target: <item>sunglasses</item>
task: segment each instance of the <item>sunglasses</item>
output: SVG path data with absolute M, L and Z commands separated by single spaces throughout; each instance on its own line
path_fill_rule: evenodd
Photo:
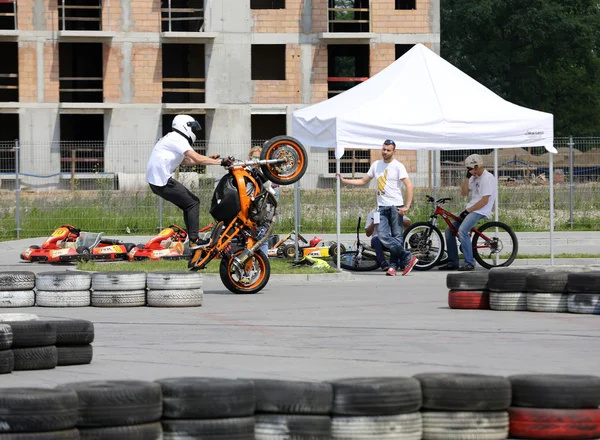
M 384 142 L 384 145 L 394 145 L 392 146 L 396 147 L 396 145 L 394 141 L 390 139 L 386 139 Z

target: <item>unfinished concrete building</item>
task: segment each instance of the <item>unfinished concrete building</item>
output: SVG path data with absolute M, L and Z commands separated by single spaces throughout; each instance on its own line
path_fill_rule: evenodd
M 14 139 L 20 139 L 20 171 L 31 174 L 111 172 L 143 173 L 149 152 L 155 140 L 170 130 L 170 122 L 176 113 L 188 113 L 200 120 L 203 128 L 197 147 L 202 153 L 244 156 L 251 143 L 289 132 L 292 111 L 335 96 L 382 70 L 418 42 L 439 53 L 439 0 L 18 0 L 0 0 L 0 147 L 0 173 L 14 173 Z M 326 150 L 313 151 L 314 155 L 324 157 L 323 169 L 306 177 L 306 185 L 317 187 L 330 185 L 334 170 Z M 368 151 L 353 151 L 343 158 L 342 167 L 345 172 L 365 172 L 372 157 Z M 42 162 L 43 172 L 35 168 Z

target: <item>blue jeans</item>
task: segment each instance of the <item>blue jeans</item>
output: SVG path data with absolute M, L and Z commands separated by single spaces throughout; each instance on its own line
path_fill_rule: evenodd
M 261 239 L 265 234 L 267 230 L 267 227 L 263 225 L 259 225 L 258 227 L 257 225 L 256 231 L 257 239 Z M 263 252 L 266 257 L 268 257 L 268 240 L 266 240 L 261 246 L 259 249 Z
M 473 250 L 471 241 L 469 235 L 470 230 L 482 219 L 486 217 L 476 212 L 470 212 L 461 223 L 456 221 L 452 223 L 458 230 L 458 238 L 460 242 L 465 261 L 467 263 L 475 266 L 475 262 L 473 258 Z M 448 226 L 445 230 L 445 237 L 449 263 L 455 266 L 459 265 L 458 249 L 455 235 L 451 229 Z
M 379 267 L 382 267 L 389 266 L 385 258 L 383 247 L 383 246 L 378 236 L 376 236 L 371 238 L 371 245 L 374 249 L 376 254 L 376 260 L 378 264 Z
M 377 209 L 380 215 L 380 222 L 377 227 L 378 235 L 381 242 L 390 252 L 390 267 L 398 268 L 398 265 L 402 266 L 406 266 L 412 258 L 412 254 L 404 248 L 403 233 L 402 225 L 403 221 L 403 216 L 398 213 L 396 206 L 381 206 Z

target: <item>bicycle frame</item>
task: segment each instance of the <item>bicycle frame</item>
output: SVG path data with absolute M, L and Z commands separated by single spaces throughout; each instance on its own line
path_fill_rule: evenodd
M 441 203 L 451 199 L 447 198 L 443 198 L 436 201 L 431 200 L 435 207 L 429 221 L 433 226 L 437 226 L 437 217 L 441 216 L 456 237 L 458 237 L 458 229 L 453 225 L 453 221 L 458 221 L 459 223 L 463 222 L 461 218 L 453 214 L 441 207 Z M 491 239 L 482 233 L 474 226 L 469 233 L 470 238 L 474 233 L 483 239 L 487 241 Z M 483 248 L 486 246 L 477 246 L 477 248 Z

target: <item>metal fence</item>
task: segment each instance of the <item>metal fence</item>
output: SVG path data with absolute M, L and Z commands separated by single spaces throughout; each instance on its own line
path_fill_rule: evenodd
M 62 142 L 39 144 L 22 144 L 17 141 L 0 143 L 0 240 L 46 236 L 63 223 L 72 224 L 83 230 L 103 232 L 107 235 L 149 235 L 172 223 L 182 225 L 183 221 L 180 210 L 150 192 L 144 178 L 147 160 L 153 147 L 153 143 Z M 555 229 L 600 230 L 600 214 L 598 210 L 600 179 L 600 138 L 556 138 L 555 143 L 559 153 L 553 157 L 555 190 Z M 499 217 L 517 230 L 538 231 L 550 230 L 548 155 L 542 148 L 506 149 L 498 151 Z M 454 197 L 448 207 L 451 211 L 460 212 L 467 200 L 460 197 L 458 186 L 464 174 L 463 159 L 474 151 L 444 152 L 399 150 L 396 155 L 406 166 L 416 187 L 413 207 L 409 214 L 413 221 L 425 220 L 432 209 L 425 200 L 425 194 Z M 308 170 L 299 184 L 299 206 L 301 233 L 334 233 L 336 224 L 335 161 L 332 151 L 309 147 Z M 198 194 L 201 200 L 201 226 L 210 223 L 209 207 L 215 182 L 225 173 L 219 166 L 197 167 L 180 167 L 176 177 Z M 358 216 L 364 217 L 375 204 L 374 182 L 365 187 L 343 187 L 340 192 L 342 233 L 355 231 Z M 340 161 L 344 176 L 362 176 L 373 160 L 380 158 L 380 149 L 366 150 L 348 150 Z M 194 148 L 202 154 L 246 158 L 251 145 L 262 145 L 262 140 L 250 142 L 232 142 L 224 144 L 207 141 L 198 142 Z M 276 233 L 286 233 L 294 229 L 294 187 L 282 187 Z M 489 171 L 495 170 L 492 150 L 479 150 Z

